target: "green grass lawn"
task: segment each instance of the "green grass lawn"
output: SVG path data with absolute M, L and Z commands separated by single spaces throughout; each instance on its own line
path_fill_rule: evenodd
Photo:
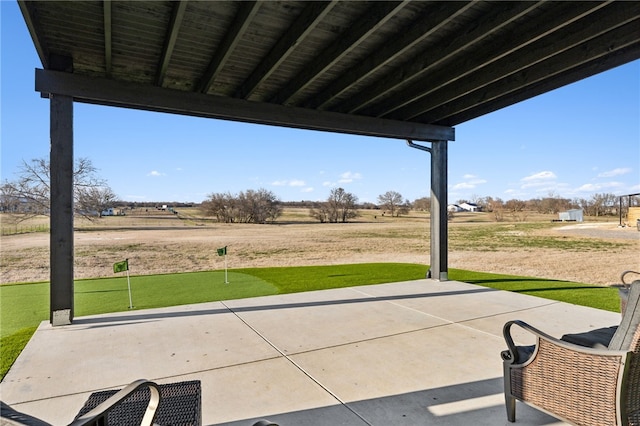
M 224 271 L 215 271 L 160 275 L 130 277 L 132 301 L 135 310 L 225 300 L 335 288 L 405 281 L 424 278 L 428 269 L 426 265 L 396 263 L 366 264 L 296 267 L 237 269 L 229 271 L 226 284 Z M 2 364 L 0 376 L 3 377 L 35 331 L 40 322 L 49 320 L 49 282 L 6 285 L 0 286 L 0 348 Z M 619 300 L 616 288 L 592 286 L 579 283 L 457 270 L 449 270 L 449 279 L 498 289 L 512 291 L 612 311 L 619 311 Z M 75 282 L 75 316 L 80 316 L 129 310 L 129 294 L 126 276 L 114 278 L 80 280 Z

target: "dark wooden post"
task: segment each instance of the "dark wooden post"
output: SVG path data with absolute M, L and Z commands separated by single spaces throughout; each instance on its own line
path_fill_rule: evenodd
M 69 96 L 50 94 L 50 136 L 51 140 L 50 163 L 50 315 L 50 321 L 53 326 L 71 324 L 74 314 L 74 240 L 73 219 L 73 98 Z

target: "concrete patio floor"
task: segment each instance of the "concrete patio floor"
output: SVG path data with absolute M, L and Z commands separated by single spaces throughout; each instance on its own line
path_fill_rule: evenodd
M 264 417 L 283 425 L 507 425 L 502 392 L 502 364 L 499 354 L 505 347 L 501 328 L 506 321 L 519 318 L 555 336 L 618 324 L 619 314 L 452 281 L 419 280 L 406 282 L 263 297 L 76 318 L 73 325 L 54 328 L 43 322 L 2 383 L 2 400 L 18 410 L 57 425 L 70 423 L 92 391 L 122 387 L 140 377 L 163 383 L 197 379 L 202 381 L 203 425 L 249 425 Z M 563 425 L 560 421 L 518 402 L 516 425 Z M 520 343 L 532 342 L 523 334 L 515 334 Z

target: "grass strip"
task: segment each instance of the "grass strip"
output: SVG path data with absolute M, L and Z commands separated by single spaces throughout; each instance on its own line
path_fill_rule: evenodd
M 10 335 L 0 338 L 0 380 L 4 378 L 5 375 L 13 364 L 36 331 L 37 327 L 26 327 Z
M 606 286 L 599 286 L 567 281 L 527 277 L 450 269 L 449 274 L 449 279 L 496 289 L 520 293 L 562 302 L 615 312 L 620 312 L 620 300 L 617 288 Z

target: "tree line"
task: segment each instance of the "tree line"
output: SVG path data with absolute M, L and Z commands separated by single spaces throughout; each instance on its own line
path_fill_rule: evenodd
M 280 201 L 274 193 L 265 189 L 242 191 L 235 195 L 228 193 L 211 193 L 201 206 L 203 213 L 208 216 L 215 217 L 219 222 L 230 223 L 261 223 L 274 222 L 282 213 L 283 206 L 290 204 Z M 308 208 L 310 217 L 322 223 L 345 223 L 354 218 L 358 217 L 362 205 L 358 204 L 358 198 L 352 193 L 348 192 L 343 188 L 333 188 L 325 201 L 307 202 L 303 206 Z M 379 205 L 371 205 L 377 208 L 384 208 L 392 216 L 397 216 L 409 213 L 410 203 L 395 191 L 388 191 L 378 197 Z
M 360 209 L 383 209 L 383 215 L 398 216 L 408 214 L 410 210 L 429 211 L 431 206 L 430 197 L 422 197 L 411 202 L 396 191 L 387 191 L 377 197 L 377 203 L 359 203 L 358 197 L 342 188 L 333 188 L 325 201 L 282 202 L 273 192 L 261 188 L 257 190 L 248 189 L 237 194 L 225 193 L 212 193 L 200 204 L 204 213 L 224 223 L 261 223 L 274 222 L 281 214 L 284 207 L 308 207 L 310 217 L 322 223 L 347 222 L 357 216 Z M 622 197 L 609 193 L 597 193 L 588 198 L 564 198 L 551 192 L 545 197 L 526 200 L 512 199 L 504 201 L 500 198 L 473 196 L 469 199 L 458 200 L 456 204 L 475 203 L 481 210 L 493 214 L 498 222 L 509 216 L 515 220 L 524 221 L 528 212 L 552 214 L 572 209 L 581 209 L 586 216 L 619 215 L 621 207 L 624 213 L 628 207 L 640 205 L 640 194 Z M 50 203 L 50 163 L 43 159 L 36 159 L 23 163 L 16 180 L 3 182 L 0 188 L 0 212 L 15 213 L 16 221 L 24 220 L 32 216 L 49 213 Z M 89 218 L 100 217 L 103 211 L 117 204 L 122 206 L 153 205 L 158 203 L 141 203 L 121 202 L 104 179 L 100 178 L 90 160 L 86 158 L 80 158 L 74 163 L 73 179 L 74 213 Z
M 512 199 L 505 201 L 499 198 L 488 197 L 473 197 L 469 200 L 459 200 L 458 203 L 471 202 L 479 206 L 484 211 L 494 214 L 496 220 L 503 220 L 507 215 L 519 221 L 526 220 L 526 212 L 534 212 L 544 214 L 556 214 L 560 212 L 575 209 L 583 210 L 584 215 L 597 217 L 602 216 L 615 216 L 620 214 L 620 210 L 625 213 L 629 207 L 640 205 L 640 194 L 621 197 L 611 193 L 597 193 L 588 198 L 564 198 L 550 192 L 546 197 L 537 198 L 526 200 Z

